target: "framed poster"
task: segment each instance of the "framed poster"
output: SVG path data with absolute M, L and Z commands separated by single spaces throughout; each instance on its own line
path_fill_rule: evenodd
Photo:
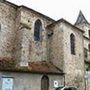
M 4 77 L 6 78 L 2 78 L 2 90 L 13 90 L 13 78 L 8 78 Z

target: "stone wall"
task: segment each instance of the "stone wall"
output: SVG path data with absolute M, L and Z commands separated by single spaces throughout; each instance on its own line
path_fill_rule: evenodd
M 90 39 L 89 35 L 90 25 L 88 24 L 79 24 L 81 25 L 77 25 L 77 27 L 83 30 L 84 31 L 85 31 L 83 35 L 84 35 L 84 48 L 87 49 L 87 55 L 88 53 L 87 58 L 85 58 L 85 61 L 90 61 L 90 53 L 88 45 L 90 44 Z
M 13 7 L 9 5 L 2 3 L 0 3 L 0 57 L 4 57 L 5 59 L 5 57 L 10 58 L 12 58 L 14 50 L 14 48 L 15 42 L 14 44 L 15 39 L 16 29 L 15 30 L 16 26 L 16 16 L 17 18 L 16 14 L 16 10 L 17 12 L 16 8 Z
M 54 25 L 48 28 L 48 35 L 50 31 L 50 33 L 53 33 L 51 37 L 48 37 L 48 61 L 49 59 L 52 63 L 53 61 L 53 65 L 54 64 L 58 67 L 63 70 L 63 66 L 64 60 L 63 62 L 64 57 L 63 46 L 63 32 L 61 27 L 60 24 L 55 24 L 57 25 Z
M 88 24 L 79 24 L 81 25 L 76 25 L 76 26 L 84 31 L 85 31 L 84 36 L 88 37 L 89 39 L 89 34 L 88 33 L 90 29 L 90 25 Z
M 65 85 L 72 86 L 76 86 L 76 87 L 80 89 L 78 90 L 84 90 L 85 86 L 84 88 L 85 84 L 84 86 L 84 52 L 83 54 L 84 48 L 83 49 L 84 45 L 84 42 L 83 35 L 82 31 L 81 31 L 78 29 L 74 27 L 66 22 L 66 24 L 63 20 L 63 22 L 57 22 L 57 24 L 50 26 L 52 27 L 47 29 L 51 29 L 49 30 L 53 31 L 53 35 L 51 36 L 49 40 L 50 40 L 49 43 L 51 45 L 49 45 L 51 49 L 49 50 L 50 56 L 51 59 L 53 63 L 65 72 Z M 71 54 L 70 41 L 70 35 L 72 32 L 75 36 L 75 51 L 76 49 L 75 53 L 77 54 L 73 55 Z
M 47 47 L 46 43 L 47 41 L 47 37 L 46 33 L 47 33 L 46 29 L 45 29 L 47 25 L 53 22 L 54 20 L 49 19 L 41 14 L 38 13 L 34 11 L 23 6 L 20 7 L 16 6 L 11 5 L 13 4 L 5 3 L 0 3 L 0 27 L 1 25 L 0 34 L 0 43 L 1 41 L 0 48 L 0 57 L 3 58 L 12 58 L 18 61 L 16 62 L 18 63 L 22 63 L 22 65 L 28 65 L 26 64 L 30 61 L 38 61 L 47 60 Z M 38 19 L 40 19 L 42 23 L 42 40 L 38 42 L 36 41 L 34 41 L 34 27 L 35 21 Z
M 87 57 L 84 57 L 84 59 L 86 62 L 90 62 L 90 53 L 89 49 L 90 39 L 89 35 L 90 25 L 88 24 L 79 24 L 81 25 L 77 25 L 77 27 L 83 30 L 84 31 L 85 31 L 83 35 L 84 35 L 84 47 L 87 51 Z M 87 67 L 87 64 L 86 65 Z
M 79 29 L 74 28 L 68 24 L 64 23 L 64 25 L 62 22 L 62 28 L 64 32 L 64 41 L 63 39 L 64 43 L 64 70 L 66 74 L 65 77 L 66 85 L 71 85 L 72 87 L 72 85 L 77 87 L 78 88 L 80 89 L 78 90 L 83 90 L 85 89 L 84 78 L 84 52 L 83 54 L 84 48 L 83 49 L 84 45 L 84 41 L 83 36 L 82 30 L 81 32 Z M 70 39 L 70 35 L 73 34 L 74 34 L 75 38 L 75 55 L 73 55 L 71 54 Z
M 83 57 L 85 58 L 85 61 L 90 62 L 90 53 L 89 48 L 90 40 L 85 37 L 84 38 L 84 47 L 87 51 L 87 57 Z
M 48 19 L 42 15 L 34 11 L 23 6 L 22 6 L 18 8 L 12 7 L 12 6 L 8 4 L 0 3 L 0 22 L 1 26 L 0 33 L 0 58 L 12 58 L 16 60 L 22 66 L 27 66 L 28 64 L 28 62 L 39 61 L 44 61 L 48 60 L 54 63 L 54 64 L 65 72 L 65 84 L 68 85 L 75 86 L 79 88 L 79 90 L 84 90 L 84 57 L 83 50 L 84 44 L 83 37 L 83 33 L 77 29 L 73 27 L 72 26 L 72 25 L 62 22 L 52 26 L 47 29 L 46 30 L 46 26 L 54 22 L 53 20 Z M 40 90 L 40 87 L 41 83 L 40 83 L 42 75 L 29 74 L 13 73 L 3 73 L 4 75 L 9 76 L 15 77 L 15 90 L 22 90 L 27 88 L 27 90 L 29 90 L 31 87 L 32 89 L 33 90 Z M 37 19 L 41 20 L 42 24 L 42 40 L 40 41 L 35 41 L 34 38 L 34 26 L 35 22 Z M 70 48 L 70 35 L 72 32 L 75 36 L 75 45 L 76 55 L 71 55 Z M 53 85 L 53 80 L 60 80 L 64 79 L 59 76 L 50 76 L 50 89 L 54 90 Z M 49 30 L 52 32 L 52 36 L 51 37 L 47 37 L 47 34 Z M 87 37 L 87 30 L 85 34 Z M 19 82 L 19 84 L 16 83 Z M 37 84 L 36 82 L 37 80 Z M 27 86 L 26 84 L 27 82 Z
M 19 8 L 19 14 L 20 16 L 18 20 L 19 20 L 19 24 L 20 24 L 18 28 L 17 36 L 19 41 L 18 41 L 17 45 L 16 54 L 18 58 L 16 59 L 21 60 L 20 62 L 24 64 L 23 60 L 34 62 L 32 61 L 40 61 L 45 60 L 43 61 L 47 60 L 47 37 L 46 32 L 47 34 L 46 27 L 47 25 L 53 22 L 52 20 L 48 20 L 44 17 L 43 16 L 38 14 L 38 13 L 33 12 L 33 11 L 28 9 L 24 7 L 20 7 L 22 8 Z M 34 38 L 34 25 L 36 20 L 39 20 L 37 19 L 41 20 L 42 26 L 42 38 L 41 36 L 42 40 L 40 41 L 35 41 Z M 23 45 L 25 46 L 23 49 Z M 24 40 L 25 42 L 22 41 Z
M 1 89 L 2 87 L 2 78 L 5 77 L 9 77 L 13 78 L 13 85 L 14 83 L 13 88 L 15 90 L 41 90 L 41 79 L 43 76 L 43 74 L 38 74 L 24 73 L 23 74 L 21 73 L 7 72 L 0 72 L 0 90 L 3 90 Z M 63 85 L 62 86 L 64 85 L 64 78 L 62 76 L 58 75 L 47 75 L 49 78 L 49 90 L 55 90 L 54 85 L 54 81 L 58 81 L 59 86 Z
M 88 38 L 84 37 L 84 49 L 85 47 L 88 51 L 89 49 L 88 45 L 90 44 L 90 40 Z

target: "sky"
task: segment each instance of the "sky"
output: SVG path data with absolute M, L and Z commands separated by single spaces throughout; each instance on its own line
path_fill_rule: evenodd
M 17 5 L 24 5 L 39 12 L 52 18 L 52 19 L 59 20 L 61 18 L 63 18 L 73 24 L 74 24 L 76 20 L 80 10 L 81 10 L 88 21 L 89 23 L 90 19 L 90 0 L 6 0 L 13 3 Z

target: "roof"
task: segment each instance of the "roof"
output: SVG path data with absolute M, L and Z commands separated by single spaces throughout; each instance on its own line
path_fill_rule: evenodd
M 5 0 L 3 3 L 4 3 L 11 6 L 12 7 L 17 8 L 15 9 L 19 8 L 19 6 L 15 4 Z
M 50 62 L 42 61 L 33 62 L 29 62 L 27 67 L 21 66 L 17 66 L 15 61 L 17 61 L 12 59 L 13 58 L 3 58 L 5 59 L 1 58 L 0 59 L 0 71 L 13 72 L 26 72 L 31 73 L 44 74 L 53 74 L 58 75 L 56 74 L 63 75 L 64 74 L 63 71 L 58 68 Z
M 54 23 L 55 20 L 41 13 L 36 11 L 36 10 L 30 8 L 23 5 L 22 5 L 18 7 L 22 7 L 33 12 L 33 13 L 38 14 L 47 19 L 48 20 L 53 21 Z
M 84 35 L 84 38 L 90 41 L 90 38 L 89 38 Z
M 47 28 L 53 27 L 55 25 L 62 22 L 67 24 L 74 28 L 79 30 L 80 31 L 84 33 L 84 30 L 83 30 L 79 28 L 74 25 L 73 25 L 64 19 L 63 18 L 59 19 L 58 21 L 56 21 L 53 23 L 47 26 Z
M 48 20 L 53 21 L 54 23 L 55 20 L 39 12 L 30 8 L 23 5 L 21 5 L 19 6 L 15 4 L 8 1 L 4 1 L 6 2 L 2 2 L 8 5 L 11 5 L 13 7 L 18 9 L 18 8 L 22 7 L 31 11 L 36 14 L 38 14 L 47 19 Z
M 52 62 L 40 61 L 36 62 L 33 62 L 29 63 L 29 69 L 33 71 L 38 72 L 49 73 L 62 74 L 63 74 L 63 71 L 58 68 L 54 65 L 53 66 Z
M 84 16 L 82 12 L 83 11 L 80 11 L 77 19 L 75 23 L 75 25 L 81 24 L 85 23 L 83 24 L 89 24 L 85 17 Z

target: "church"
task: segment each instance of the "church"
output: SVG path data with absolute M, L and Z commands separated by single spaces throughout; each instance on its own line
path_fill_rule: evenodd
M 51 18 L 36 11 L 23 5 L 19 6 L 5 0 L 0 0 L 0 90 L 54 90 L 58 87 L 67 86 L 73 86 L 77 88 L 79 89 L 77 90 L 90 90 L 90 38 L 90 25 L 84 16 L 82 12 L 83 11 L 80 11 L 77 19 L 74 25 L 70 23 L 64 19 L 63 18 L 56 21 Z

